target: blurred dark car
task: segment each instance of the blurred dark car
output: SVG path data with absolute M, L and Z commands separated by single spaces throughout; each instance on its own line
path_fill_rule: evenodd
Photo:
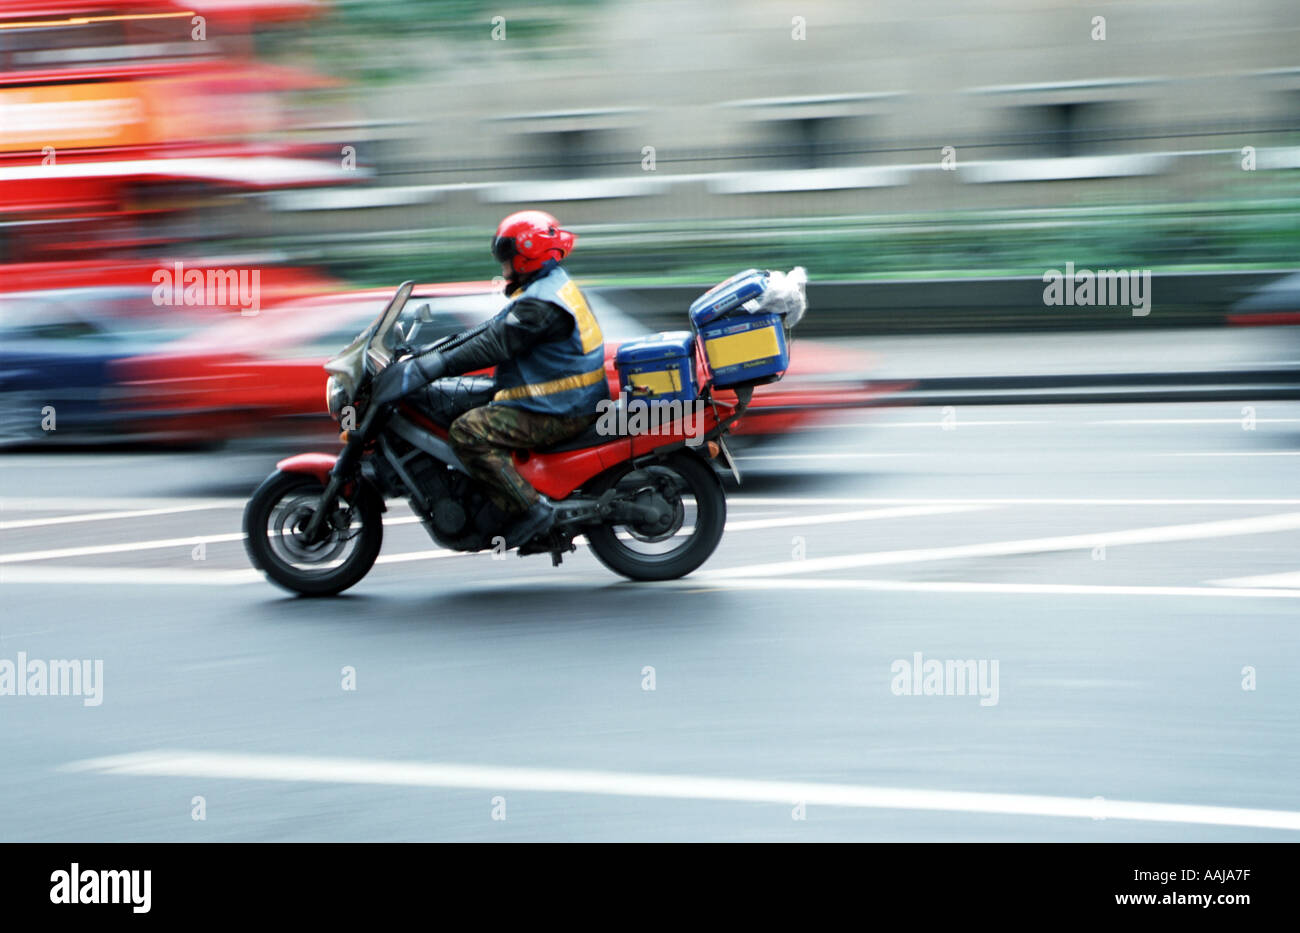
M 189 309 L 177 311 L 155 307 L 148 288 L 103 286 L 0 293 L 0 445 L 93 438 L 118 439 L 135 434 L 139 428 L 125 414 L 123 382 L 131 360 L 143 354 L 151 354 L 199 329 L 203 319 Z

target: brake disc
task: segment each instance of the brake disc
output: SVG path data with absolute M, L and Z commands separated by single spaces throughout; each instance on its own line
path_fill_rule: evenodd
M 315 543 L 307 541 L 303 533 L 315 513 L 315 499 L 306 497 L 299 497 L 283 506 L 273 531 L 284 549 L 294 559 L 308 563 L 320 563 L 334 559 L 345 547 L 352 535 L 342 534 L 332 521 L 325 525 L 332 530 L 328 536 Z

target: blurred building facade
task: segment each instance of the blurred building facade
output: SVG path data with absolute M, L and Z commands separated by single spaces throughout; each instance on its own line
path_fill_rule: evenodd
M 549 208 L 588 236 L 578 258 L 587 273 L 708 278 L 736 264 L 803 262 L 838 277 L 1030 270 L 1067 252 L 1077 261 L 1192 266 L 1291 264 L 1300 244 L 1296 223 L 1300 158 L 1300 5 L 1293 0 L 1109 0 L 1083 5 L 1067 0 L 814 0 L 794 4 L 769 0 L 566 0 L 498 12 L 490 4 L 295 0 L 51 0 L 0 0 L 0 106 L 9 118 L 0 137 L 0 242 L 9 261 L 34 245 L 65 254 L 243 250 L 324 265 L 358 279 L 475 277 L 489 271 L 479 239 L 502 214 L 525 205 Z M 60 106 L 42 73 L 87 72 L 81 87 L 125 86 L 159 113 L 149 135 L 59 147 L 57 170 L 41 168 L 42 142 Z M 107 14 L 106 23 L 30 25 L 30 19 Z M 114 179 L 73 162 L 129 161 Z M 189 16 L 206 15 L 206 38 L 193 42 Z
M 1104 200 L 1195 196 L 1206 157 L 1220 155 L 1209 171 L 1239 167 L 1241 148 L 1254 146 L 1262 171 L 1287 166 L 1300 116 L 1300 6 L 1289 0 L 1070 3 L 1059 0 L 919 0 L 907 3 L 861 0 L 854 2 L 601 3 L 568 8 L 564 29 L 545 42 L 510 37 L 493 39 L 486 20 L 476 53 L 367 94 L 364 110 L 394 135 L 371 148 L 379 174 L 453 223 L 496 214 L 500 203 L 565 203 L 568 214 L 592 222 L 663 218 L 771 216 L 960 208 L 1048 206 L 1096 197 Z

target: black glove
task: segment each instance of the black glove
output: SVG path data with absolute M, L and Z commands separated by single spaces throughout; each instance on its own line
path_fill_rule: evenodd
M 392 402 L 419 389 L 442 376 L 447 368 L 441 353 L 434 351 L 419 355 L 411 356 L 393 363 L 375 377 L 371 392 L 371 404 L 383 404 Z

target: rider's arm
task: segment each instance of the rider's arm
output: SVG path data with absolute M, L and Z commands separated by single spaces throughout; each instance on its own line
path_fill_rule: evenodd
M 523 298 L 511 304 L 507 310 L 468 334 L 464 341 L 452 341 L 448 348 L 439 350 L 445 367 L 444 375 L 457 375 L 494 366 L 516 357 L 538 344 L 562 339 L 570 334 L 574 325 L 572 316 L 557 305 L 534 298 Z
M 551 303 L 529 298 L 518 300 L 491 320 L 445 343 L 402 358 L 379 373 L 372 388 L 372 399 L 375 404 L 392 402 L 444 376 L 461 374 L 497 365 L 515 357 L 539 343 L 562 339 L 570 334 L 574 325 L 573 318 L 562 308 Z

